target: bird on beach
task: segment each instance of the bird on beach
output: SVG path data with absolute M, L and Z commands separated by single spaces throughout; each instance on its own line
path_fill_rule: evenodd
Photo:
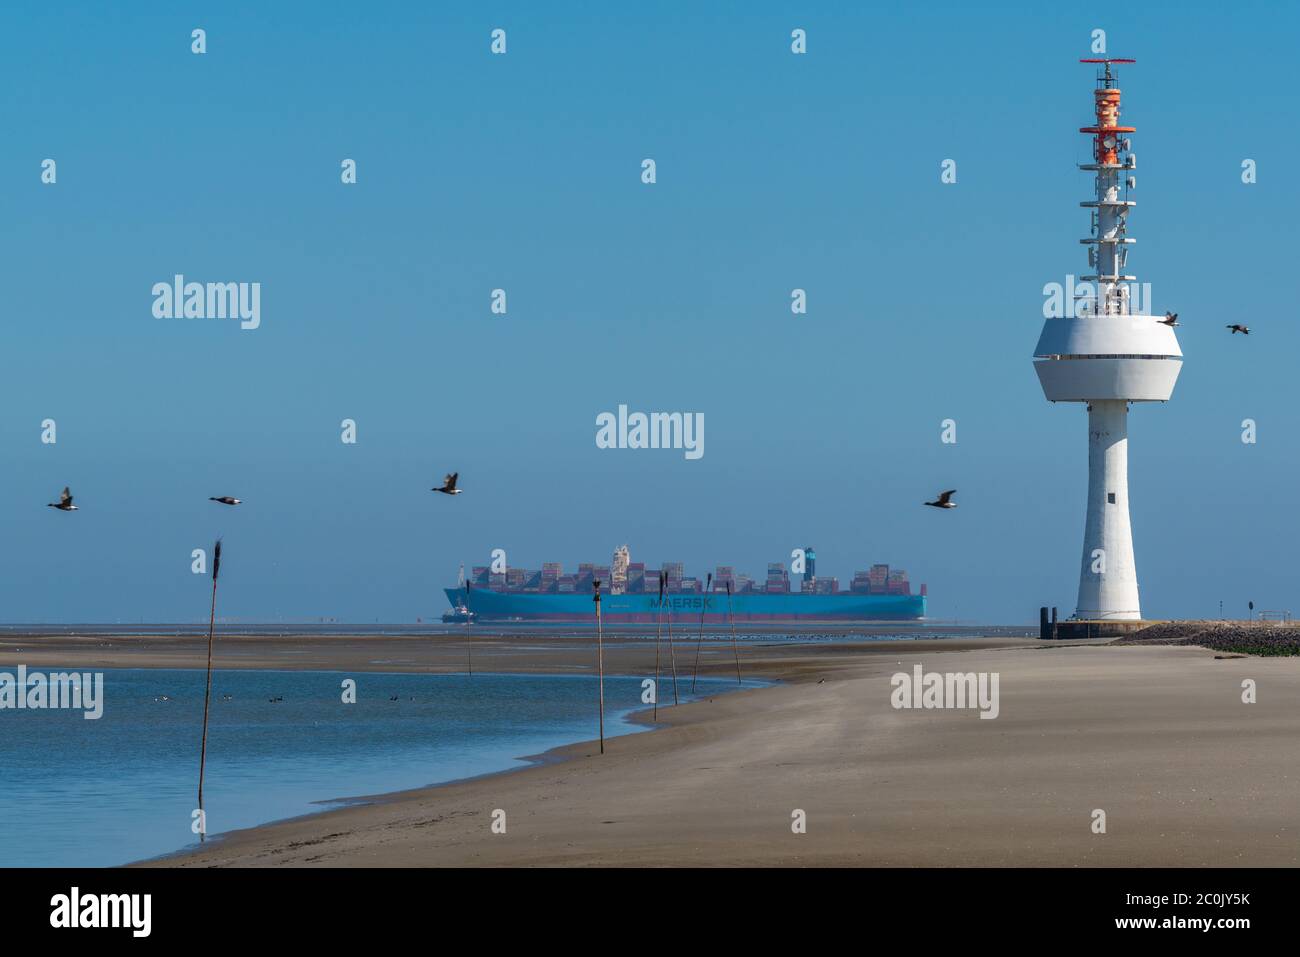
M 230 506 L 234 506 L 242 504 L 242 500 L 229 496 L 223 496 L 219 497 L 210 497 L 209 500 Z
M 1175 327 L 1179 325 L 1178 320 L 1178 313 L 1167 312 L 1165 318 L 1157 320 L 1161 323 L 1171 327 Z
M 956 508 L 957 504 L 951 501 L 951 497 L 955 494 L 956 489 L 941 492 L 936 501 L 922 503 L 928 506 L 947 509 Z
M 457 488 L 458 473 L 451 473 L 445 476 L 443 486 L 433 488 L 430 490 L 450 495 L 455 495 L 460 494 L 462 490 Z
M 61 493 L 59 503 L 47 503 L 47 506 L 64 511 L 78 510 L 78 507 L 73 504 L 73 496 L 71 495 L 69 487 L 65 487 Z
M 1239 332 L 1248 336 L 1250 331 L 1247 326 L 1239 324 L 1229 324 L 1226 326 L 1234 335 Z

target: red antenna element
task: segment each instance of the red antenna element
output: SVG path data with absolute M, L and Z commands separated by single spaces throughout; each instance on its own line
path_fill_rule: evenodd
M 1111 71 L 1111 63 L 1134 64 L 1137 60 L 1126 58 L 1084 58 L 1081 63 L 1104 63 L 1104 74 L 1098 77 L 1099 85 L 1094 94 L 1095 100 L 1096 124 L 1090 127 L 1080 128 L 1080 132 L 1094 134 L 1093 155 L 1097 164 L 1114 165 L 1118 163 L 1119 139 L 1116 134 L 1136 132 L 1135 127 L 1119 125 L 1121 90 L 1114 84 L 1117 78 Z

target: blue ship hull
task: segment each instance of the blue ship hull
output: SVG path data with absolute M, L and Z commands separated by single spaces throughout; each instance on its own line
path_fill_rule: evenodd
M 918 620 L 926 615 L 926 597 L 916 595 L 765 593 L 738 593 L 731 596 L 731 607 L 736 621 L 847 621 Z M 476 621 L 521 621 L 594 622 L 595 609 L 591 594 L 500 592 L 477 586 L 469 588 L 468 607 Z M 724 623 L 728 615 L 728 596 L 724 593 L 681 593 L 665 595 L 662 614 L 698 622 L 702 612 L 705 622 Z M 660 616 L 658 592 L 647 594 L 602 594 L 602 618 L 614 623 L 654 623 Z M 446 588 L 445 593 L 453 608 L 465 602 L 465 588 Z

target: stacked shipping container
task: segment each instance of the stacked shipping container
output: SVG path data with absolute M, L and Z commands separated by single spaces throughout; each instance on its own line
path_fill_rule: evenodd
M 581 563 L 576 574 L 565 575 L 561 562 L 545 562 L 540 571 L 509 567 L 504 573 L 492 572 L 489 566 L 474 566 L 468 579 L 473 585 L 503 592 L 526 591 L 567 593 L 591 590 L 593 578 L 611 582 L 611 566 Z M 644 562 L 629 562 L 626 567 L 626 593 L 657 593 L 661 574 L 665 581 L 665 591 L 675 594 L 704 593 L 704 580 L 684 575 L 684 563 L 665 562 L 661 570 L 647 569 Z M 729 581 L 735 593 L 762 592 L 777 594 L 791 592 L 790 572 L 783 563 L 770 563 L 765 580 L 757 585 L 749 576 L 735 573 L 734 566 L 717 566 L 713 577 L 712 592 L 724 592 Z M 905 596 L 912 594 L 907 572 L 900 569 L 892 569 L 886 564 L 874 564 L 868 571 L 856 570 L 848 586 L 851 593 Z M 811 564 L 799 584 L 800 593 L 824 595 L 841 593 L 838 577 L 815 577 Z M 925 596 L 926 588 L 922 584 L 920 594 Z

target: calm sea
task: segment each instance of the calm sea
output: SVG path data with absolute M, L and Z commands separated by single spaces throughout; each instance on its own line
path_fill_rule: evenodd
M 596 735 L 596 679 L 587 675 L 430 675 L 240 670 L 214 672 L 204 801 L 209 835 L 324 809 L 340 799 L 439 783 L 522 766 L 521 758 Z M 104 713 L 99 720 L 86 720 L 79 711 L 0 710 L 0 866 L 115 865 L 176 851 L 198 840 L 190 828 L 196 795 L 205 675 L 201 670 L 104 670 Z M 606 736 L 646 729 L 625 719 L 641 707 L 642 678 L 606 677 Z M 701 678 L 698 697 L 737 689 L 734 681 Z M 351 676 L 357 683 L 357 703 L 344 705 L 342 682 Z M 671 683 L 660 684 L 660 704 L 671 703 Z M 679 687 L 685 701 L 689 680 Z

